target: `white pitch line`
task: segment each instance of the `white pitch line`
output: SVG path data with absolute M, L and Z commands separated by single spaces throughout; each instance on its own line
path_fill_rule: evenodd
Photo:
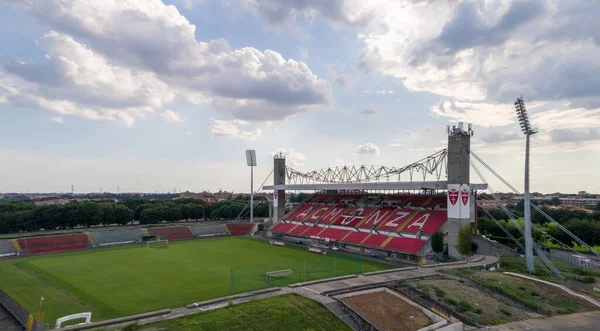
M 302 287 L 302 288 L 310 291 L 315 293 L 319 295 L 321 295 L 321 293 L 319 292 L 306 287 Z

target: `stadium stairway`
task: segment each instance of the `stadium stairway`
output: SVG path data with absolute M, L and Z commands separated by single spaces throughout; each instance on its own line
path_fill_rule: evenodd
M 0 257 L 14 256 L 17 252 L 14 247 L 10 240 L 0 240 Z

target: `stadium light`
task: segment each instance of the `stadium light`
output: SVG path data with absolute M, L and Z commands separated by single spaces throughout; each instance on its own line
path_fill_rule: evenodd
M 256 155 L 255 150 L 246 150 L 246 154 L 247 166 L 250 166 L 251 170 L 251 185 L 250 206 L 250 222 L 253 223 L 253 171 L 253 167 L 257 165 L 256 159 Z
M 524 213 L 525 223 L 525 242 L 526 260 L 527 268 L 530 273 L 534 272 L 533 248 L 532 235 L 532 230 L 530 208 L 529 177 L 530 136 L 537 133 L 537 129 L 532 128 L 524 101 L 523 96 L 519 96 L 514 103 L 515 110 L 517 114 L 520 127 L 522 131 L 526 136 L 525 165 Z

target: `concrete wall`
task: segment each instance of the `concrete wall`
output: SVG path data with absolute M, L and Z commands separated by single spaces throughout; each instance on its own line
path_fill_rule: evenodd
M 276 155 L 274 158 L 274 171 L 273 175 L 274 179 L 274 185 L 282 185 L 286 184 L 286 161 L 284 156 Z M 283 218 L 285 214 L 285 203 L 286 199 L 285 194 L 285 190 L 277 190 L 277 199 L 274 203 L 273 214 L 273 218 L 274 222 L 276 222 Z
M 482 236 L 476 235 L 472 235 L 472 241 L 478 244 L 478 248 L 477 253 L 483 255 L 489 255 L 496 256 L 497 253 L 501 256 L 519 256 L 519 253 L 512 249 L 500 243 L 486 238 Z

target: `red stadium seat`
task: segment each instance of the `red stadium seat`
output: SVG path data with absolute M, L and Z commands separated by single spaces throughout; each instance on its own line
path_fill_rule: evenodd
M 344 210 L 348 209 L 347 207 L 342 205 L 338 205 L 330 209 L 325 216 L 322 217 L 321 224 L 328 224 L 332 223 L 336 220 L 343 214 Z
M 241 224 L 229 224 L 225 225 L 228 230 L 232 236 L 241 235 L 249 235 L 253 227 L 253 223 L 243 223 Z
M 417 254 L 420 248 L 425 244 L 424 240 L 413 238 L 401 238 L 395 237 L 387 242 L 383 248 L 387 250 L 391 250 L 410 253 Z
M 436 232 L 447 220 L 447 212 L 444 210 L 432 210 L 428 211 L 422 211 L 418 212 L 415 216 L 400 229 L 400 232 L 415 234 L 422 229 L 424 235 L 429 236 Z
M 311 214 L 306 217 L 303 217 L 302 220 L 303 221 L 314 223 L 321 221 L 325 216 L 329 214 L 329 212 L 335 208 L 336 207 L 330 206 L 326 206 L 320 205 L 322 206 L 317 206 Z
M 362 245 L 367 246 L 374 247 L 378 247 L 382 245 L 389 237 L 385 235 L 377 234 L 372 233 L 362 242 Z
M 316 225 L 314 226 L 309 226 L 307 230 L 303 233 L 302 232 L 302 236 L 308 237 L 315 236 L 319 236 L 319 235 L 324 229 L 325 228 Z
M 370 207 L 353 207 L 344 211 L 343 215 L 338 218 L 332 225 L 337 225 L 349 227 L 355 227 L 376 208 Z
M 378 229 L 387 231 L 396 232 L 400 228 L 410 219 L 411 215 L 418 212 L 411 209 L 394 209 L 386 219 L 379 223 Z
M 371 213 L 358 227 L 363 228 L 370 229 L 379 225 L 397 209 L 390 207 L 381 207 L 383 208 L 378 208 Z
M 84 234 L 70 234 L 66 235 L 61 235 L 29 238 L 17 239 L 17 242 L 23 251 L 32 254 L 38 254 L 63 251 L 78 250 L 87 248 L 88 242 L 88 237 Z
M 327 238 L 334 241 L 341 241 L 347 235 L 352 231 L 348 230 L 345 230 L 333 228 L 327 228 L 319 234 L 319 237 L 323 239 L 323 238 Z
M 292 229 L 293 227 L 294 229 L 295 224 L 291 223 L 287 223 L 281 222 L 271 229 L 272 232 L 282 233 L 286 233 Z
M 342 242 L 344 242 L 356 245 L 360 245 L 369 235 L 369 233 L 359 231 L 356 231 L 352 232 L 343 239 Z
M 291 229 L 288 233 L 290 234 L 299 235 L 303 234 L 304 232 L 310 228 L 310 226 L 301 225 L 297 225 Z

